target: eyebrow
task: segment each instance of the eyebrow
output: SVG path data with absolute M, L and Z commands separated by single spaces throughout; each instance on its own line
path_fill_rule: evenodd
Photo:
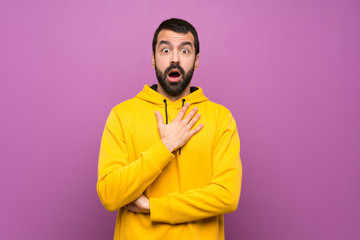
M 191 47 L 192 47 L 192 43 L 188 41 L 181 43 L 182 46 L 189 45 Z
M 179 45 L 183 46 L 188 45 L 191 47 L 193 47 L 192 43 L 189 41 L 185 41 L 186 42 L 183 42 Z M 159 48 L 162 44 L 168 45 L 171 45 L 169 41 L 163 40 L 161 40 L 159 44 Z
M 161 40 L 159 44 L 159 46 L 162 44 L 170 45 L 171 44 L 167 41 L 163 40 Z

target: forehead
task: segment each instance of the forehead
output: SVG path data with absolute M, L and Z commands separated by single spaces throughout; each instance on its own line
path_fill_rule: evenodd
M 193 46 L 194 44 L 194 38 L 191 32 L 189 30 L 186 34 L 182 33 L 178 33 L 170 30 L 164 29 L 159 32 L 157 40 L 157 46 L 159 45 L 160 41 L 167 41 L 172 44 L 175 45 L 182 44 L 180 43 L 187 42 L 191 42 Z

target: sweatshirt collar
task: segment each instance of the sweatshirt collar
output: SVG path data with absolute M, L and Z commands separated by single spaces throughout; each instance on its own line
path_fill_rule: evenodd
M 169 107 L 177 108 L 181 108 L 183 103 L 183 99 L 185 99 L 185 103 L 189 103 L 192 104 L 201 102 L 209 100 L 208 99 L 208 98 L 204 96 L 201 87 L 191 87 L 192 92 L 183 98 L 177 100 L 173 102 L 167 98 L 156 91 L 150 86 L 146 84 L 143 89 L 140 93 L 136 95 L 136 97 L 141 99 L 152 103 L 158 105 L 164 105 L 164 99 L 165 99 Z

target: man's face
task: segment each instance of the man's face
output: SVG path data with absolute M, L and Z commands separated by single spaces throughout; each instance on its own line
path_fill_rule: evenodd
M 179 33 L 169 30 L 161 30 L 158 35 L 157 43 L 155 49 L 155 55 L 152 56 L 152 65 L 155 69 L 157 78 L 162 89 L 171 96 L 177 96 L 186 90 L 190 90 L 190 84 L 194 69 L 198 69 L 198 55 L 195 56 L 194 38 L 191 32 L 185 33 Z

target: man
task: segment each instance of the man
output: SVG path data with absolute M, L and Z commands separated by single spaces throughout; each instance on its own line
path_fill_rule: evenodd
M 224 239 L 224 225 L 223 214 L 236 211 L 240 194 L 242 170 L 239 153 L 239 140 L 235 122 L 230 112 L 224 107 L 210 101 L 204 96 L 201 88 L 190 87 L 193 71 L 199 67 L 199 42 L 196 30 L 190 23 L 180 19 L 170 19 L 161 23 L 154 35 L 153 46 L 152 65 L 155 69 L 159 85 L 146 86 L 135 98 L 126 101 L 113 108 L 107 120 L 102 139 L 99 160 L 97 191 L 102 204 L 110 211 L 118 210 L 114 239 L 128 239 L 133 240 L 142 239 L 202 239 L 206 240 Z

